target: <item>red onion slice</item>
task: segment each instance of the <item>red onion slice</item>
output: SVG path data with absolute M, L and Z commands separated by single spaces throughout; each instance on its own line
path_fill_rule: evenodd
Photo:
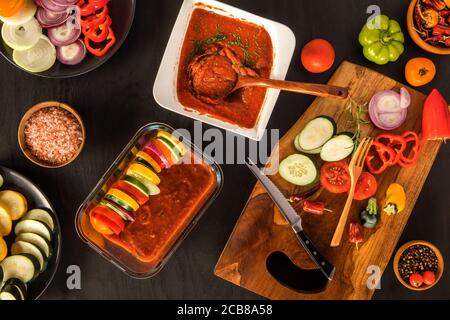
M 44 28 L 50 28 L 54 27 L 59 26 L 66 22 L 69 16 L 68 12 L 59 13 L 50 11 L 40 7 L 37 11 L 36 15 L 36 19 L 39 21 L 40 25 Z
M 70 5 L 62 5 L 55 2 L 55 0 L 41 0 L 40 3 L 42 7 L 50 11 L 58 13 L 65 13 Z
M 369 114 L 372 121 L 375 126 L 381 129 L 386 130 L 393 130 L 399 127 L 403 124 L 406 119 L 407 114 L 407 110 L 405 107 L 404 109 L 400 108 L 400 94 L 390 90 L 386 90 L 378 93 L 373 96 L 370 102 L 369 107 Z
M 81 33 L 81 29 L 75 25 L 67 22 L 60 26 L 48 29 L 48 36 L 50 40 L 54 45 L 59 47 L 67 45 L 73 43 L 80 37 Z
M 404 109 L 408 108 L 411 104 L 411 96 L 409 92 L 406 88 L 402 87 L 400 90 L 400 106 L 403 110 Z
M 82 62 L 86 56 L 87 51 L 85 46 L 82 40 L 78 38 L 78 40 L 71 44 L 65 46 L 57 47 L 57 58 L 62 64 L 69 65 L 74 65 L 78 64 Z

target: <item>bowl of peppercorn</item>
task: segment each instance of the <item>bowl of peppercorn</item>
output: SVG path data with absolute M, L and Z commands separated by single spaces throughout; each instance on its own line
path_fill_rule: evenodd
M 436 246 L 426 241 L 417 240 L 409 242 L 400 247 L 395 256 L 393 264 L 395 274 L 399 281 L 407 288 L 416 291 L 424 291 L 429 289 L 438 283 L 442 276 L 444 268 L 444 260 L 442 254 Z

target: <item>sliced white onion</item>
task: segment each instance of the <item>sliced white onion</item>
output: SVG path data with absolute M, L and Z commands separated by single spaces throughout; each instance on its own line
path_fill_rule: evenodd
M 26 23 L 32 19 L 36 13 L 37 7 L 33 0 L 25 0 L 25 2 L 24 6 L 18 13 L 13 16 L 9 17 L 0 17 L 0 20 L 5 23 L 11 25 L 22 25 Z
M 37 73 L 45 71 L 51 68 L 55 64 L 56 60 L 56 48 L 49 40 L 45 35 L 41 35 L 40 39 L 35 46 L 27 50 L 19 51 L 21 50 L 14 50 L 13 55 L 13 59 L 15 63 L 24 69 L 30 72 Z
M 33 17 L 31 20 L 26 23 L 22 25 L 15 25 L 3 24 L 2 28 L 1 33 L 2 38 L 6 44 L 10 47 L 15 50 L 26 50 L 31 48 L 36 45 L 40 38 L 42 34 L 42 29 L 38 21 Z
M 409 92 L 406 88 L 402 87 L 400 90 L 400 105 L 401 109 L 407 109 L 411 104 L 411 96 Z

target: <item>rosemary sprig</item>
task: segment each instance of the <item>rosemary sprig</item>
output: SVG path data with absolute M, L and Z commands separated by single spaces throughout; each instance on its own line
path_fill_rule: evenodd
M 358 149 L 362 136 L 362 126 L 370 124 L 370 121 L 367 120 L 367 115 L 368 111 L 367 107 L 369 102 L 361 102 L 365 100 L 360 98 L 356 99 L 349 97 L 349 100 L 346 106 L 346 111 L 349 116 L 349 121 L 355 128 L 355 132 L 353 138 L 355 142 L 354 153 Z

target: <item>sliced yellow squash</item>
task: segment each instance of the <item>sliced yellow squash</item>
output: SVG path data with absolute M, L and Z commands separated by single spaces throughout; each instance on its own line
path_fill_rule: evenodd
M 137 211 L 139 208 L 140 207 L 138 203 L 131 197 L 127 194 L 118 189 L 114 188 L 112 188 L 108 191 L 107 196 L 110 195 L 111 195 L 117 199 L 121 202 L 125 203 L 127 205 L 132 208 L 133 211 Z
M 7 208 L 0 204 L 0 236 L 5 237 L 3 236 L 7 236 L 11 233 L 12 227 L 12 220 L 9 213 L 8 214 Z
M 27 211 L 28 206 L 27 205 L 27 200 L 23 195 L 15 191 L 8 190 L 0 192 L 0 204 L 7 210 L 11 217 L 13 221 L 20 219 Z
M 8 248 L 7 245 L 5 241 L 1 236 L 0 239 L 0 262 L 4 260 L 6 257 L 8 252 Z
M 127 171 L 129 174 L 130 172 L 132 176 L 138 175 L 150 181 L 156 185 L 159 185 L 161 181 L 160 180 L 156 173 L 154 172 L 149 168 L 139 163 L 132 163 Z

